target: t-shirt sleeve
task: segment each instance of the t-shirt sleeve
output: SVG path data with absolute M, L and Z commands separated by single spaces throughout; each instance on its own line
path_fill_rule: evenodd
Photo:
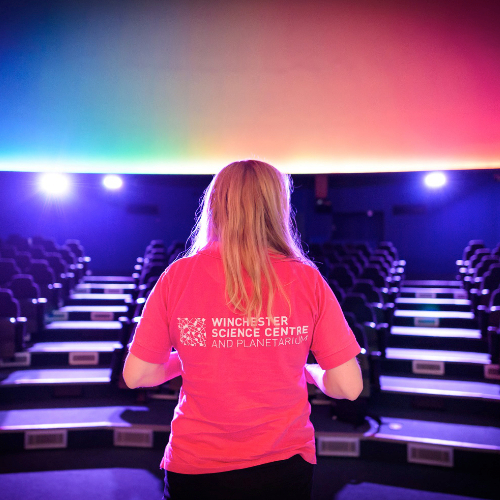
M 150 294 L 146 302 L 132 341 L 130 348 L 130 352 L 142 360 L 150 363 L 161 364 L 167 362 L 172 348 L 169 333 L 169 328 L 167 310 L 168 283 L 167 272 L 164 272 L 157 282 Z
M 360 353 L 361 349 L 352 331 L 348 325 L 340 306 L 333 292 L 321 275 L 318 274 L 316 285 L 316 295 L 318 306 L 318 315 L 313 334 L 311 349 L 319 365 L 325 370 L 334 368 L 346 362 Z

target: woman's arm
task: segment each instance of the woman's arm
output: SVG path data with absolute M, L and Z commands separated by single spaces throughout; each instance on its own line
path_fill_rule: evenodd
M 348 399 L 352 401 L 357 399 L 363 388 L 363 383 L 361 371 L 355 357 L 345 363 L 329 370 L 324 370 L 317 364 L 306 364 L 305 369 L 306 381 L 316 386 L 326 395 L 332 398 L 339 399 Z
M 151 387 L 160 385 L 180 375 L 181 375 L 181 362 L 177 352 L 171 352 L 167 362 L 162 364 L 154 364 L 142 360 L 131 353 L 129 353 L 124 364 L 123 375 L 124 380 L 127 386 L 132 389 L 139 387 Z

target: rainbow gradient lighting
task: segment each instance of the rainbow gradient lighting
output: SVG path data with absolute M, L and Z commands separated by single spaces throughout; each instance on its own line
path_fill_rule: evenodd
M 161 174 L 212 174 L 235 159 L 254 158 L 267 161 L 290 173 L 348 173 L 500 168 L 500 29 L 500 2 L 415 2 L 411 0 L 350 1 L 290 0 L 138 1 L 64 2 L 48 0 L 41 2 L 10 2 L 0 17 L 2 62 L 0 130 L 0 170 L 8 171 Z

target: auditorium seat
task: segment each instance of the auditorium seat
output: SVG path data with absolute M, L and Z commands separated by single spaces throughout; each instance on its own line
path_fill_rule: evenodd
M 9 235 L 5 242 L 6 243 L 13 246 L 19 251 L 29 251 L 31 245 L 28 239 L 28 238 L 22 236 L 18 234 L 13 234 Z
M 354 335 L 357 341 L 361 348 L 368 352 L 370 351 L 370 347 L 367 335 L 365 329 L 358 321 L 354 313 L 347 311 L 349 312 L 345 312 L 345 316 L 346 320 Z
M 336 297 L 340 304 L 342 302 L 345 296 L 345 293 L 343 289 L 339 286 L 338 282 L 333 279 L 328 279 L 327 282 Z
M 85 251 L 79 240 L 75 239 L 67 239 L 63 246 L 67 247 L 75 254 L 77 261 L 79 265 L 78 268 L 81 272 L 77 273 L 78 278 L 81 278 L 86 273 L 90 259 L 89 257 L 85 256 Z
M 500 286 L 500 263 L 493 263 L 484 274 L 480 282 L 478 282 L 476 287 L 474 287 L 469 290 L 469 297 L 473 304 L 474 309 L 478 310 L 481 306 L 488 307 L 491 294 L 494 290 Z
M 145 255 L 146 255 L 151 252 L 161 251 L 162 252 L 166 253 L 166 248 L 164 243 L 163 240 L 155 239 L 149 243 L 145 250 Z
M 32 275 L 20 274 L 14 276 L 8 288 L 12 291 L 14 298 L 18 300 L 20 308 L 20 312 L 22 316 L 27 318 L 26 329 L 29 334 L 42 331 L 44 324 L 44 319 L 46 299 L 40 296 L 40 288 L 34 281 Z
M 483 279 L 483 277 L 493 264 L 500 263 L 500 257 L 492 254 L 488 254 L 483 256 L 474 269 L 469 274 L 464 277 L 464 285 L 465 289 L 469 291 L 473 288 L 478 288 Z
M 323 259 L 324 255 L 323 249 L 322 245 L 321 245 L 317 243 L 312 243 L 307 246 L 309 247 L 308 252 L 309 258 L 315 262 L 317 261 L 321 261 Z
M 168 247 L 166 250 L 166 252 L 169 258 L 174 254 L 178 255 L 179 253 L 184 251 L 185 249 L 185 243 L 178 240 L 174 240 Z
M 382 313 L 383 320 L 386 324 L 391 322 L 394 308 L 394 303 L 390 300 L 395 298 L 389 296 L 389 289 L 385 287 L 383 288 L 377 288 L 372 280 L 366 279 L 357 279 L 349 292 L 364 294 L 368 302 L 368 303 L 379 309 Z
M 318 269 L 318 270 L 322 276 L 326 279 L 328 279 L 332 270 L 334 263 L 332 263 L 328 257 L 324 256 L 323 256 L 321 260 L 313 260 Z M 339 260 L 334 264 L 339 264 L 341 260 Z
M 162 266 L 165 268 L 167 267 L 169 258 L 166 252 L 157 251 L 159 252 L 151 252 L 146 255 L 143 259 L 142 263 L 142 267 Z
M 69 295 L 71 290 L 77 285 L 75 273 L 69 270 L 69 266 L 62 256 L 59 252 L 48 252 L 46 260 L 54 273 L 56 282 L 62 283 L 62 297 L 64 301 Z
M 470 256 L 469 260 L 464 261 L 464 266 L 459 268 L 459 274 L 460 278 L 464 281 L 466 277 L 473 274 L 478 264 L 484 256 L 488 256 L 491 255 L 491 249 L 482 247 L 475 251 L 473 255 Z
M 47 260 L 43 260 L 33 259 L 30 267 L 28 270 L 28 274 L 32 275 L 34 280 L 40 288 L 41 296 L 47 299 L 47 306 L 49 310 L 55 309 L 62 306 L 62 284 L 56 281 L 54 271 L 51 269 Z
M 374 264 L 369 264 L 363 271 L 359 278 L 373 281 L 374 285 L 379 289 L 386 288 L 388 285 L 387 279 L 387 275 L 383 274 L 378 266 Z
M 390 269 L 385 263 L 378 261 L 369 261 L 368 265 L 364 268 L 367 269 L 371 268 L 375 268 L 378 270 L 378 274 L 382 276 L 387 284 L 389 282 L 391 281 L 391 274 Z M 364 269 L 361 277 L 365 280 L 365 276 L 363 276 L 364 272 Z
M 500 286 L 492 291 L 489 303 L 487 308 L 488 322 L 488 326 L 500 327 Z
M 40 246 L 43 247 L 46 252 L 57 252 L 59 249 L 59 247 L 53 239 L 47 238 L 40 236 L 35 236 L 31 238 L 32 245 Z
M 371 249 L 367 243 L 357 243 L 359 244 L 354 244 L 353 247 L 356 251 L 360 253 L 367 259 L 369 258 L 372 253 Z
M 42 260 L 46 259 L 47 253 L 42 245 L 36 245 L 31 247 L 30 252 L 32 259 L 41 260 Z
M 360 275 L 364 266 L 362 265 L 357 257 L 358 256 L 350 255 L 348 256 L 343 256 L 341 259 L 341 263 L 349 268 L 349 269 L 353 274 L 355 277 Z
M 484 242 L 481 240 L 470 240 L 468 244 L 463 251 L 462 260 L 456 260 L 457 266 L 461 267 L 465 266 L 466 268 L 469 264 L 469 259 L 475 254 L 476 250 L 484 248 Z
M 0 257 L 2 258 L 6 258 L 15 259 L 18 252 L 17 248 L 15 246 L 7 244 L 4 244 L 0 250 Z
M 0 358 L 5 359 L 13 358 L 16 352 L 22 351 L 25 346 L 25 334 L 26 318 L 21 317 L 19 302 L 15 299 L 11 290 L 0 287 Z
M 332 279 L 336 281 L 340 287 L 345 291 L 349 290 L 352 286 L 354 282 L 355 277 L 348 267 L 342 264 L 334 264 L 330 270 L 328 275 L 328 279 Z
M 63 246 L 59 248 L 58 252 L 61 256 L 68 266 L 69 270 L 74 273 L 76 282 L 79 282 L 82 276 L 83 272 L 83 265 L 78 263 L 78 260 L 74 254 L 69 247 Z
M 171 265 L 174 261 L 178 259 L 181 254 L 183 253 L 183 249 L 176 249 L 170 254 L 168 260 L 167 265 Z
M 328 242 L 322 245 L 321 248 L 322 257 L 328 259 L 331 264 L 339 263 L 341 259 L 339 255 L 335 250 L 334 245 Z
M 352 288 L 351 287 L 351 292 L 356 293 L 364 294 L 366 298 L 369 303 L 384 303 L 383 295 L 380 289 L 376 287 L 373 281 L 368 279 L 356 279 Z
M 13 276 L 22 272 L 17 265 L 16 261 L 12 258 L 0 258 L 0 287 L 3 287 L 11 281 Z
M 341 305 L 344 312 L 349 312 L 353 313 L 359 323 L 365 324 L 366 323 L 372 323 L 377 324 L 377 317 L 373 308 L 369 303 L 365 295 L 360 293 L 356 293 L 348 292 L 344 298 Z
M 155 265 L 147 266 L 143 267 L 139 276 L 137 286 L 148 283 L 151 278 L 158 278 L 166 270 L 164 265 L 153 264 Z
M 25 251 L 19 251 L 14 258 L 21 272 L 21 273 L 25 273 L 30 266 L 31 264 L 31 255 L 29 252 Z
M 151 276 L 147 282 L 137 286 L 137 294 L 132 305 L 130 309 L 130 319 L 135 318 L 133 317 L 141 316 L 144 305 L 149 295 L 156 284 L 159 276 Z
M 498 243 L 494 249 L 493 249 L 491 253 L 493 254 L 491 255 L 496 255 L 500 257 L 500 243 Z

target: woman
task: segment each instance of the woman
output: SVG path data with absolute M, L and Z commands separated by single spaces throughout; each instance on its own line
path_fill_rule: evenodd
M 171 434 L 161 465 L 165 470 L 165 499 L 309 499 L 311 494 L 315 444 L 306 382 L 313 383 L 331 398 L 356 399 L 362 390 L 361 374 L 355 357 L 361 350 L 346 322 L 334 295 L 311 261 L 304 255 L 292 222 L 290 203 L 291 179 L 263 161 L 247 160 L 229 164 L 215 176 L 205 193 L 200 217 L 192 236 L 192 245 L 185 257 L 173 263 L 162 275 L 147 301 L 124 367 L 124 379 L 130 388 L 155 386 L 181 374 L 183 383 L 171 427 Z M 305 364 L 310 350 L 319 364 Z

